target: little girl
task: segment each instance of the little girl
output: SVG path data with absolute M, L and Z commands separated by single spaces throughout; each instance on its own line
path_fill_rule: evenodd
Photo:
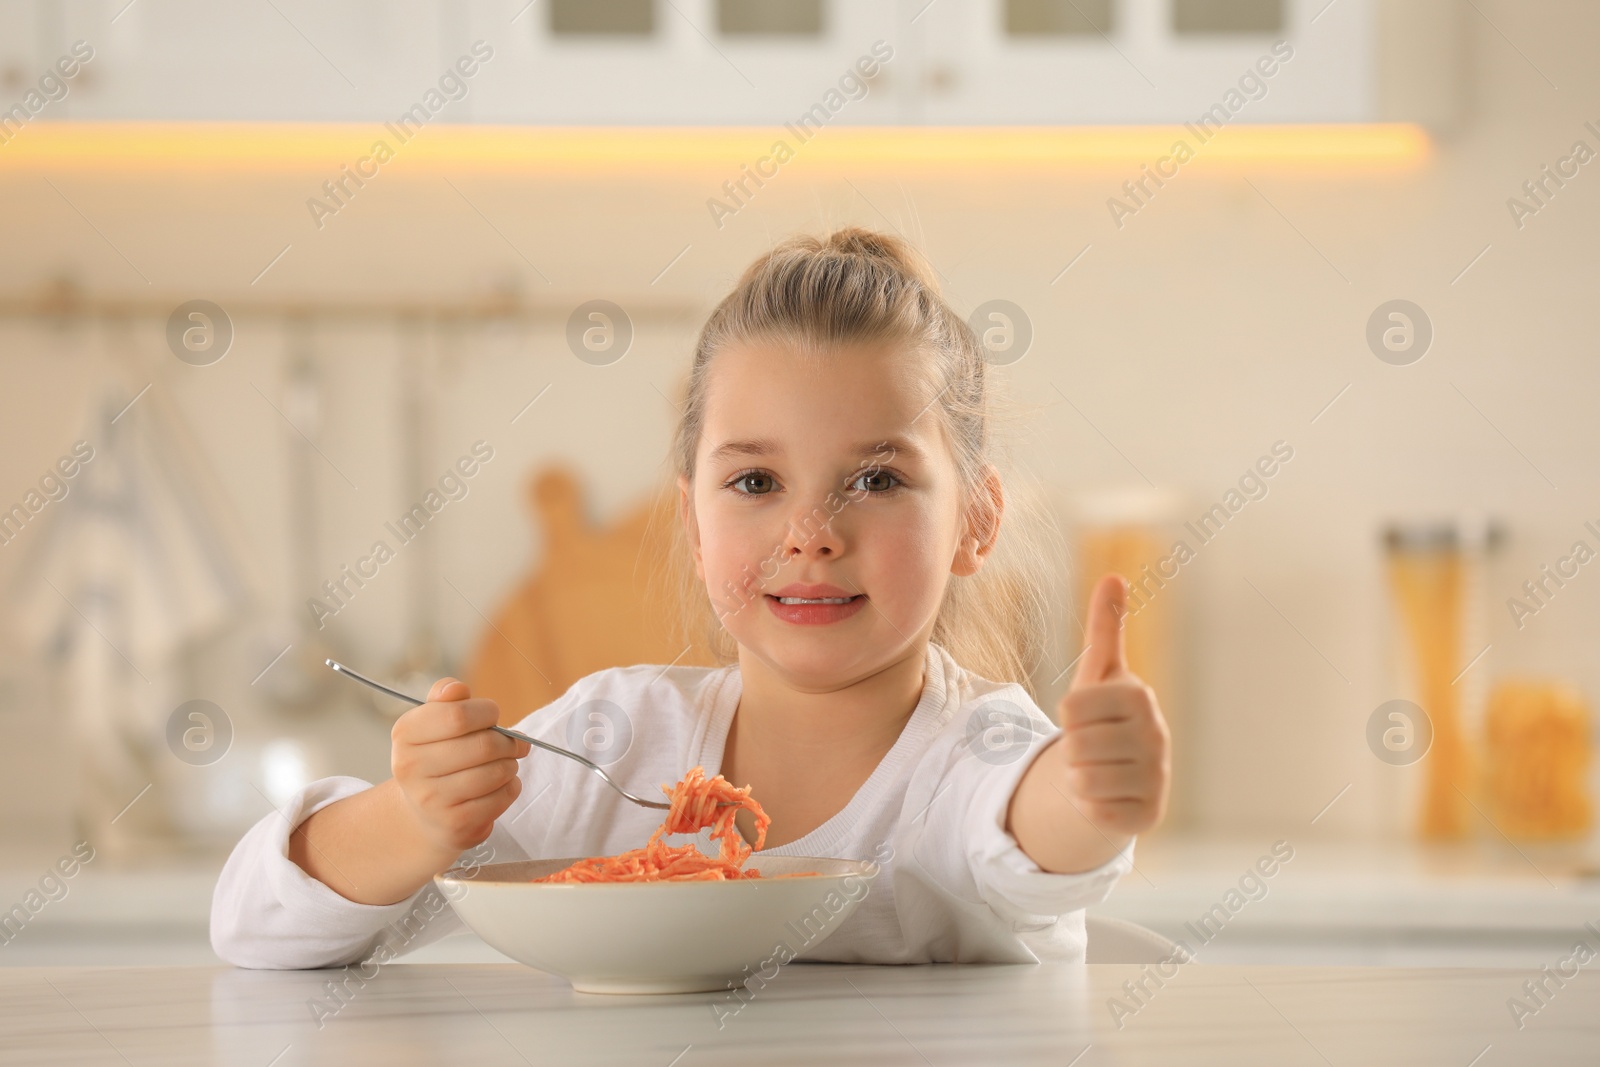
M 1121 629 L 1127 583 L 1109 574 L 1092 591 L 1086 649 L 1054 725 L 1022 685 L 1044 640 L 1040 607 L 1053 590 L 984 567 L 1000 537 L 1005 495 L 993 462 L 984 354 L 972 330 L 942 299 L 926 262 L 897 238 L 849 227 L 824 239 L 793 237 L 753 264 L 710 316 L 697 345 L 675 449 L 685 563 L 693 560 L 694 607 L 707 613 L 722 668 L 640 665 L 594 672 L 517 728 L 569 749 L 599 707 L 631 736 L 606 766 L 613 779 L 642 796 L 698 767 L 751 790 L 772 821 L 761 854 L 876 860 L 882 866 L 865 899 L 837 930 L 797 958 L 866 963 L 1082 961 L 1084 916 L 1132 866 L 1133 835 L 1153 827 L 1165 812 L 1170 737 L 1152 691 L 1125 668 Z M 626 802 L 586 768 L 491 731 L 499 708 L 446 677 L 393 728 L 392 778 L 376 786 L 348 776 L 316 781 L 247 832 L 221 872 L 212 908 L 211 941 L 221 958 L 244 967 L 312 969 L 395 955 L 462 928 L 431 879 L 471 851 L 475 862 L 613 855 L 643 845 L 662 813 Z M 738 829 L 753 843 L 751 816 L 741 811 Z

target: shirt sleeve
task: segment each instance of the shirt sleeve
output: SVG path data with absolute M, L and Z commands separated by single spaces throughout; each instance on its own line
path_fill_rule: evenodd
M 1046 872 L 1023 851 L 1013 835 L 1005 829 L 1007 810 L 1017 786 L 1038 755 L 1061 731 L 1047 720 L 1036 726 L 1025 748 L 1002 750 L 989 761 L 966 751 L 950 773 L 976 777 L 962 827 L 967 857 L 979 896 L 1002 916 L 1016 923 L 1040 922 L 1102 902 L 1133 865 L 1133 840 L 1100 867 L 1083 872 L 1065 873 Z
M 238 966 L 267 969 L 320 968 L 369 961 L 382 963 L 467 927 L 449 903 L 452 899 L 431 880 L 408 899 L 389 905 L 366 905 L 349 900 L 303 870 L 288 855 L 288 839 L 297 826 L 320 809 L 373 786 L 356 777 L 334 776 L 311 783 L 290 799 L 280 812 L 270 813 L 248 830 L 229 856 L 213 893 L 210 928 L 211 943 L 219 958 Z M 635 812 L 579 766 L 558 757 L 520 761 L 523 796 L 496 821 L 488 839 L 458 856 L 457 866 L 470 868 L 531 858 L 550 839 L 551 812 L 567 791 L 560 785 L 577 777 Z M 581 700 L 597 680 L 651 679 L 657 667 L 606 670 L 574 682 L 563 695 L 517 724 L 524 731 L 562 744 L 559 732 L 566 726 L 565 712 Z M 578 809 L 586 816 L 594 814 L 590 803 Z M 574 824 L 588 830 L 592 821 L 579 820 Z
M 406 900 L 388 905 L 369 905 L 351 901 L 308 874 L 288 856 L 288 839 L 294 828 L 319 809 L 372 786 L 355 777 L 338 776 L 315 781 L 297 793 L 282 810 L 270 813 L 249 829 L 231 853 L 219 877 L 212 901 L 210 936 L 213 949 L 223 960 L 241 967 L 273 969 L 317 968 L 343 965 L 376 957 L 382 962 L 462 928 L 461 921 L 432 880 Z

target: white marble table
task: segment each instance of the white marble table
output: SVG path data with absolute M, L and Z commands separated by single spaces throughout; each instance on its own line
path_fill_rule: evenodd
M 1506 1006 L 1529 973 L 1511 970 L 1186 966 L 1118 1028 L 1106 1004 L 1140 968 L 1104 965 L 874 967 L 792 964 L 745 1003 L 714 994 L 627 998 L 576 994 L 564 981 L 518 965 L 435 965 L 392 963 L 359 986 L 353 977 L 343 1005 L 317 1023 L 310 1004 L 341 971 L 265 972 L 219 967 L 111 968 L 13 968 L 0 970 L 0 1063 L 96 1065 L 214 1064 L 283 1067 L 300 1064 L 620 1064 L 671 1067 L 724 1064 L 1074 1065 L 1140 1064 L 1413 1065 L 1595 1064 L 1600 1061 L 1600 976 L 1585 968 L 1518 1028 Z

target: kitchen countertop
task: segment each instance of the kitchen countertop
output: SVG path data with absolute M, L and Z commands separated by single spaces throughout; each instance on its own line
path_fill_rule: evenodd
M 1261 920 L 1297 922 L 1308 917 L 1341 924 L 1367 925 L 1380 915 L 1387 920 L 1438 926 L 1492 924 L 1536 928 L 1564 928 L 1600 917 L 1600 862 L 1595 848 L 1585 843 L 1544 844 L 1486 839 L 1454 843 L 1399 841 L 1369 842 L 1284 836 L 1276 840 L 1264 834 L 1258 837 L 1161 835 L 1136 842 L 1134 871 L 1122 879 L 1107 904 L 1125 901 L 1148 921 L 1164 916 L 1178 922 L 1207 907 L 1264 858 L 1275 859 L 1257 910 Z
M 7 1062 L 119 1065 L 235 1064 L 264 1067 L 316 1064 L 617 1064 L 689 1067 L 704 1064 L 1051 1064 L 1055 1067 L 1153 1063 L 1390 1064 L 1593 1064 L 1600 1045 L 1600 974 L 1582 969 L 1518 1027 L 1506 1005 L 1528 975 L 1508 970 L 1208 966 L 1199 962 L 1179 969 L 1118 1027 L 1107 1005 L 1141 969 L 1108 965 L 949 965 L 889 967 L 792 964 L 745 1002 L 717 993 L 630 997 L 577 994 L 562 980 L 519 965 L 388 965 L 365 980 L 352 976 L 343 1002 L 328 998 L 328 983 L 344 971 L 269 972 L 219 967 L 117 968 L 31 967 L 0 969 L 0 1046 Z M 319 1021 L 310 1006 L 320 998 L 326 1006 Z
M 1215 964 L 1337 964 L 1413 966 L 1538 967 L 1565 952 L 1580 936 L 1595 941 L 1587 926 L 1600 926 L 1600 882 L 1591 845 L 1515 843 L 1491 839 L 1445 844 L 1406 841 L 1360 842 L 1310 837 L 1275 840 L 1260 838 L 1162 836 L 1139 842 L 1134 869 L 1094 911 L 1146 925 L 1195 949 L 1203 962 Z M 1273 872 L 1265 877 L 1248 877 L 1263 869 Z

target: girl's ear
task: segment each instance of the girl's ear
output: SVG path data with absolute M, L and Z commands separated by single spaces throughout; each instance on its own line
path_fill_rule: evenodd
M 964 577 L 977 573 L 998 539 L 1004 504 L 1003 486 L 997 469 L 991 464 L 986 464 L 982 480 L 973 500 L 968 505 L 964 519 L 964 533 L 952 564 L 952 573 Z
M 704 582 L 705 578 L 698 531 L 698 526 L 693 507 L 692 486 L 687 477 L 680 473 L 676 479 L 680 494 L 679 505 L 679 518 L 683 524 L 694 561 L 696 574 L 700 581 Z

